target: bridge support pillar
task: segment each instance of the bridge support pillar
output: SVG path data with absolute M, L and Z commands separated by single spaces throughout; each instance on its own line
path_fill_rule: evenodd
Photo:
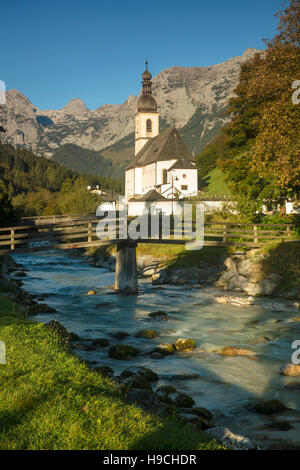
M 137 294 L 138 290 L 137 268 L 136 257 L 136 247 L 137 243 L 133 241 L 124 240 L 117 244 L 116 262 L 115 283 L 114 288 L 120 293 Z

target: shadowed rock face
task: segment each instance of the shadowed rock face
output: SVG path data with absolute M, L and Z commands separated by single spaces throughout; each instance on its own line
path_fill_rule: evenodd
M 80 98 L 72 99 L 64 108 L 57 110 L 41 110 L 18 90 L 9 90 L 6 95 L 6 107 L 0 108 L 0 122 L 7 131 L 4 137 L 4 142 L 28 148 L 39 155 L 43 155 L 49 158 L 62 146 L 69 144 L 94 151 L 99 151 L 116 144 L 106 156 L 110 159 L 119 159 L 116 155 L 126 148 L 133 149 L 133 138 L 127 138 L 134 133 L 134 122 L 133 117 L 136 111 L 138 97 L 131 95 L 122 105 L 104 105 L 95 110 L 89 110 Z M 224 123 L 225 119 L 222 113 L 237 84 L 241 65 L 254 55 L 257 50 L 248 48 L 241 57 L 234 57 L 223 63 L 206 67 L 172 67 L 161 72 L 153 79 L 153 94 L 158 104 L 158 111 L 161 116 L 161 130 L 175 122 L 190 150 L 196 153 L 215 135 Z M 121 161 L 116 163 L 123 168 Z

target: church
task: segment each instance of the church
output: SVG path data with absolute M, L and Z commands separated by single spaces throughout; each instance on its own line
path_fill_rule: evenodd
M 142 92 L 137 103 L 137 112 L 135 116 L 135 155 L 132 161 L 126 169 L 125 178 L 125 196 L 128 206 L 132 206 L 130 212 L 140 212 L 137 208 L 140 204 L 132 204 L 140 202 L 155 204 L 156 201 L 160 207 L 164 207 L 163 212 L 170 213 L 171 203 L 173 212 L 174 202 L 190 196 L 197 195 L 198 185 L 197 169 L 195 165 L 195 159 L 182 140 L 175 126 L 174 126 L 159 134 L 159 114 L 157 110 L 157 103 L 152 94 L 152 77 L 146 60 L 146 69 L 142 75 Z M 140 215 L 136 213 L 131 215 Z

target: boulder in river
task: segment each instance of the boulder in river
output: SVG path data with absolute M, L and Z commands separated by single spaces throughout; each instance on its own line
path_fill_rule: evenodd
M 155 338 L 159 336 L 159 334 L 157 331 L 150 329 L 145 329 L 138 332 L 137 332 L 135 336 L 138 338 L 151 339 Z
M 174 407 L 183 408 L 192 408 L 195 403 L 193 399 L 188 395 L 177 391 L 177 389 L 173 386 L 162 386 L 157 389 L 157 395 L 160 401 L 176 406 Z
M 289 364 L 285 364 L 281 367 L 280 372 L 281 375 L 290 376 L 299 376 L 300 374 L 300 365 L 297 365 L 290 363 Z
M 157 374 L 150 369 L 145 367 L 139 366 L 140 367 L 134 366 L 127 368 L 120 374 L 121 379 L 125 379 L 129 377 L 136 376 L 141 376 L 145 378 L 148 382 L 153 382 L 158 380 L 158 378 Z
M 203 432 L 214 438 L 221 444 L 230 449 L 237 450 L 253 450 L 257 449 L 257 444 L 248 438 L 238 434 L 231 432 L 228 428 L 218 427 L 213 427 Z
M 136 348 L 132 346 L 128 345 L 127 345 L 117 344 L 119 345 L 112 346 L 109 350 L 109 357 L 122 360 L 130 359 L 139 355 L 140 351 Z
M 129 333 L 122 331 L 119 331 L 112 333 L 112 336 L 117 339 L 123 339 L 129 336 Z
M 150 382 L 144 377 L 144 376 L 136 374 L 138 375 L 133 375 L 128 377 L 123 380 L 122 381 L 123 386 L 124 385 L 127 390 L 130 389 L 139 389 L 148 390 L 152 391 L 152 387 Z
M 105 338 L 99 338 L 92 340 L 92 345 L 96 347 L 108 347 L 109 345 L 109 341 Z
M 153 319 L 156 319 L 165 321 L 169 319 L 169 318 L 168 314 L 164 311 L 155 311 L 157 312 L 153 312 L 149 313 L 149 317 Z
M 228 346 L 226 346 L 220 350 L 214 351 L 217 353 L 224 356 L 243 356 L 253 358 L 255 358 L 255 352 L 251 351 L 251 350 L 239 348 Z
M 55 320 L 50 321 L 50 322 L 45 324 L 45 326 L 49 328 L 51 332 L 59 336 L 65 340 L 68 341 L 75 341 L 79 340 L 79 336 L 73 332 L 69 332 L 64 326 L 57 321 Z
M 155 350 L 152 352 L 156 352 L 159 353 L 163 355 L 169 355 L 174 353 L 174 348 L 172 344 L 170 343 L 165 342 L 165 343 L 160 344 L 156 346 Z
M 97 293 L 93 290 L 89 290 L 91 291 L 88 291 L 87 295 L 94 295 Z
M 196 345 L 195 341 L 193 339 L 189 339 L 179 338 L 175 343 L 175 349 L 178 351 L 187 351 L 185 352 L 192 351 L 194 348 L 195 350 Z
M 287 410 L 288 409 L 280 400 L 274 399 L 272 400 L 261 400 L 255 403 L 254 403 L 253 407 L 254 409 L 258 414 L 269 415 L 280 413 Z
M 177 416 L 186 424 L 191 424 L 195 425 L 198 429 L 204 430 L 208 429 L 212 427 L 212 425 L 209 420 L 208 420 L 193 413 L 193 409 L 190 409 L 189 412 L 184 412 L 180 411 Z

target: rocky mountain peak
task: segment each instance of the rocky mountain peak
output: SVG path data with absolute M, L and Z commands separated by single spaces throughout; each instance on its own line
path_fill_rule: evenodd
M 63 109 L 66 113 L 75 115 L 79 115 L 86 112 L 88 109 L 85 104 L 81 98 L 74 98 L 67 103 Z

